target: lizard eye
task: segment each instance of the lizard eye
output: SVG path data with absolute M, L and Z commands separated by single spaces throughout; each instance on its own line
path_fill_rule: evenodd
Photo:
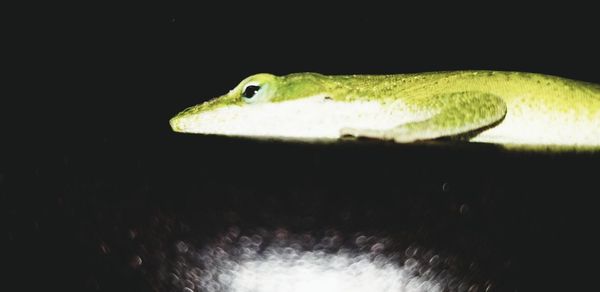
M 247 85 L 244 89 L 242 93 L 242 97 L 246 99 L 250 99 L 253 98 L 260 89 L 261 87 L 257 85 Z

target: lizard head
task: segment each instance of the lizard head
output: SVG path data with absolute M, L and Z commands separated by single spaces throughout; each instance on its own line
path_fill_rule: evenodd
M 226 94 L 203 103 L 185 109 L 170 120 L 171 127 L 175 132 L 240 136 L 289 137 L 297 137 L 315 136 L 322 139 L 323 134 L 315 134 L 314 128 L 319 126 L 319 121 L 315 117 L 324 114 L 316 109 L 333 102 L 331 96 L 327 92 L 326 76 L 314 73 L 301 73 L 284 76 L 276 76 L 271 74 L 261 73 L 246 78 Z M 337 136 L 337 131 L 330 136 Z

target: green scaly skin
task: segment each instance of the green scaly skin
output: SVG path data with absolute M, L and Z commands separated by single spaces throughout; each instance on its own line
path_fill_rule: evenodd
M 463 136 L 474 142 L 487 142 L 499 144 L 512 148 L 539 150 L 600 150 L 600 85 L 551 76 L 532 73 L 487 71 L 455 71 L 391 75 L 351 75 L 329 76 L 313 73 L 299 73 L 282 76 L 259 74 L 248 77 L 227 94 L 207 102 L 186 109 L 170 120 L 173 131 L 186 132 L 182 122 L 187 118 L 223 107 L 232 106 L 243 107 L 253 103 L 241 97 L 245 86 L 250 83 L 262 86 L 261 100 L 254 103 L 279 103 L 320 95 L 336 102 L 350 104 L 355 102 L 374 101 L 385 106 L 400 101 L 412 112 L 425 114 L 428 118 L 399 125 L 390 129 L 340 128 L 341 135 L 390 140 L 403 143 L 447 137 Z M 541 139 L 540 143 L 527 137 L 527 133 L 511 134 L 536 123 L 542 125 L 532 135 Z

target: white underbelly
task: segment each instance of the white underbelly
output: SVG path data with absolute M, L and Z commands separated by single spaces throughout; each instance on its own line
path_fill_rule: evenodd
M 411 110 L 401 101 L 385 104 L 375 101 L 339 102 L 325 99 L 323 95 L 309 98 L 282 102 L 236 106 L 227 106 L 185 118 L 180 122 L 183 132 L 194 133 L 239 136 L 268 137 L 310 139 L 335 139 L 340 137 L 340 129 L 345 128 L 380 130 L 390 129 L 405 123 L 423 120 L 431 117 L 434 113 L 417 113 Z M 470 141 L 505 144 L 550 145 L 600 145 L 600 116 L 595 124 L 590 124 L 590 119 L 576 112 L 564 113 L 560 115 L 543 113 L 543 110 L 538 111 L 514 109 L 509 108 L 506 117 L 500 124 L 482 132 Z
M 559 115 L 530 111 L 526 113 L 522 112 L 509 110 L 504 120 L 498 125 L 483 132 L 470 140 L 476 142 L 482 142 L 506 144 L 549 145 L 600 145 L 600 117 L 594 122 L 590 123 L 589 117 L 582 116 L 581 113 L 571 112 L 563 113 Z
M 327 100 L 322 95 L 304 99 L 283 102 L 224 107 L 189 118 L 184 122 L 185 132 L 242 136 L 282 137 L 308 139 L 339 138 L 341 129 L 345 127 L 365 129 L 374 129 L 383 130 L 392 128 L 398 125 L 413 121 L 427 119 L 425 115 L 412 113 L 404 104 L 398 101 L 385 105 L 375 101 L 359 101 L 350 103 Z

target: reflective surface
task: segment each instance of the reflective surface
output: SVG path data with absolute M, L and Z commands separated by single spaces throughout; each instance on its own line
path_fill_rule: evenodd
M 33 273 L 47 285 L 106 291 L 304 291 L 339 291 L 398 291 L 507 291 L 581 287 L 591 280 L 586 264 L 592 261 L 595 248 L 590 239 L 595 226 L 594 195 L 597 191 L 594 174 L 586 169 L 598 163 L 598 157 L 589 154 L 547 155 L 504 152 L 494 147 L 446 142 L 411 145 L 348 141 L 337 144 L 301 144 L 175 135 L 167 142 L 156 141 L 152 149 L 122 147 L 114 143 L 66 145 L 7 160 L 10 170 L 3 173 L 2 187 L 5 212 L 5 258 L 17 276 L 11 281 L 26 286 Z

